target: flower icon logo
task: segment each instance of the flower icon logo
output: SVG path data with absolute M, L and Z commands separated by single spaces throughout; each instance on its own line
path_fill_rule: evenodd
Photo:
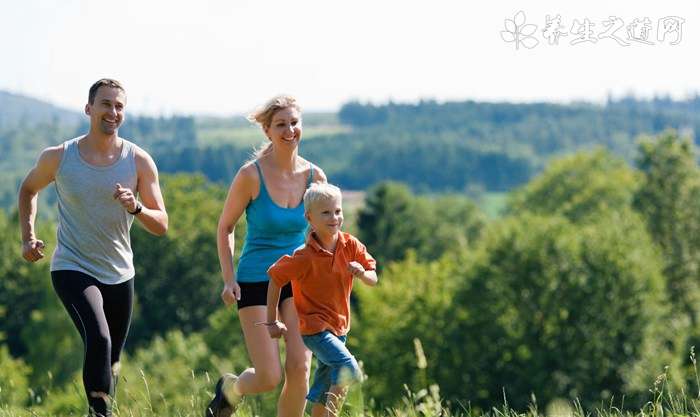
M 537 31 L 537 26 L 533 24 L 527 24 L 525 13 L 521 10 L 515 14 L 514 19 L 505 19 L 504 22 L 505 30 L 500 32 L 501 37 L 506 43 L 514 42 L 516 49 L 517 51 L 521 45 L 528 49 L 531 49 L 537 46 L 540 42 L 532 35 Z

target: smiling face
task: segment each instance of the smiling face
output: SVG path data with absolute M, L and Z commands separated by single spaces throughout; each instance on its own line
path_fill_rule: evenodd
M 343 221 L 342 201 L 339 197 L 321 199 L 313 203 L 306 213 L 307 219 L 314 230 L 320 239 L 328 238 L 340 232 Z
M 126 101 L 126 97 L 122 89 L 106 86 L 101 86 L 96 92 L 93 103 L 88 103 L 85 108 L 86 115 L 90 115 L 91 131 L 98 131 L 103 134 L 108 135 L 112 135 L 116 134 L 118 129 L 124 121 L 125 114 L 124 110 Z
M 270 125 L 264 128 L 266 134 L 275 147 L 288 147 L 297 148 L 302 135 L 302 126 L 301 115 L 298 109 L 291 107 L 287 107 L 279 110 L 273 115 Z

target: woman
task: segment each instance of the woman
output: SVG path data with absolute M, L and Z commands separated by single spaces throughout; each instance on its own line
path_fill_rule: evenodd
M 239 375 L 226 374 L 217 381 L 214 397 L 204 414 L 208 417 L 229 417 L 243 395 L 269 391 L 275 388 L 283 377 L 279 360 L 279 347 L 276 341 L 270 338 L 264 324 L 266 319 L 267 269 L 281 256 L 291 253 L 305 241 L 307 223 L 304 216 L 303 193 L 312 182 L 326 182 L 325 173 L 298 155 L 298 146 L 302 136 L 301 110 L 293 97 L 279 95 L 250 116 L 249 120 L 259 123 L 269 142 L 252 160 L 241 167 L 232 182 L 218 225 L 217 241 L 224 286 L 221 296 L 226 305 L 237 304 L 240 321 L 252 366 Z M 286 354 L 284 369 L 284 384 L 278 403 L 278 417 L 302 417 L 306 402 L 311 354 L 304 346 L 299 330 L 298 319 L 292 298 L 291 286 L 282 289 L 279 305 L 280 317 L 289 330 L 285 338 Z M 234 227 L 245 210 L 248 226 L 247 235 L 236 273 L 233 267 Z

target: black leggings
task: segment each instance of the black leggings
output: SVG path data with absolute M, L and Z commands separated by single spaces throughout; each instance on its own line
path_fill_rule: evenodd
M 83 380 L 91 415 L 111 416 L 111 412 L 109 402 L 90 393 L 103 393 L 113 395 L 115 381 L 112 372 L 112 366 L 119 361 L 120 354 L 124 346 L 131 319 L 134 291 L 133 279 L 114 285 L 107 285 L 82 272 L 67 270 L 51 271 L 53 286 L 80 334 L 85 348 L 83 371 Z

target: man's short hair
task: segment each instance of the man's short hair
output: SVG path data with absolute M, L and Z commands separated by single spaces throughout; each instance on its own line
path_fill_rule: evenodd
M 124 93 L 126 93 L 124 88 L 119 81 L 112 79 L 104 78 L 97 81 L 90 87 L 89 92 L 88 103 L 92 106 L 94 103 L 95 97 L 99 88 L 105 86 L 105 87 L 116 88 L 120 90 Z
M 335 200 L 342 201 L 342 195 L 340 190 L 337 186 L 327 183 L 312 183 L 305 193 L 303 199 L 305 211 L 309 211 L 314 204 L 321 201 Z

